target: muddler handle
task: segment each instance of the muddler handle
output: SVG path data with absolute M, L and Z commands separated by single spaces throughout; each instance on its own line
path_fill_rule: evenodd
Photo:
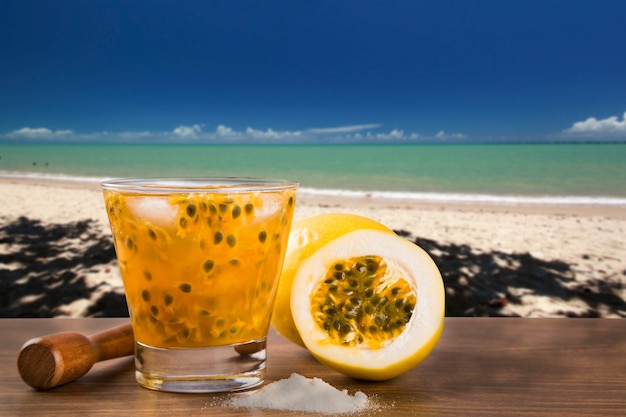
M 64 332 L 32 339 L 26 342 L 22 347 L 18 356 L 17 365 L 20 374 L 25 383 L 38 390 L 47 390 L 72 381 L 86 374 L 96 362 L 130 355 L 134 353 L 134 338 L 130 322 L 98 333 L 88 337 L 80 333 L 74 332 Z

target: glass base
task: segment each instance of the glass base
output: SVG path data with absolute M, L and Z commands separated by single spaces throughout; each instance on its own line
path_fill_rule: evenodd
M 255 387 L 263 383 L 266 370 L 266 338 L 244 344 L 198 348 L 159 348 L 150 346 L 137 342 L 135 360 L 136 370 L 135 374 L 137 382 L 142 386 L 151 390 L 192 393 L 225 392 L 240 391 Z

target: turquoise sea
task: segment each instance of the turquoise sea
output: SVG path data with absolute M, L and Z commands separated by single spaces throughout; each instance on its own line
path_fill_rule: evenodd
M 82 181 L 99 181 L 105 178 L 145 176 L 245 176 L 281 178 L 300 182 L 302 193 L 329 195 L 364 196 L 436 201 L 507 202 L 626 205 L 626 143 L 601 144 L 524 144 L 360 145 L 184 145 L 0 144 L 0 177 L 50 177 Z

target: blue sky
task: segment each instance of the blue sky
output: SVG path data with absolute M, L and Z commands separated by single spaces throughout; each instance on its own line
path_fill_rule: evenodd
M 14 141 L 251 143 L 420 142 L 539 140 L 626 140 L 626 2 L 620 0 L 396 1 L 166 1 L 2 0 L 0 8 L 0 141 Z

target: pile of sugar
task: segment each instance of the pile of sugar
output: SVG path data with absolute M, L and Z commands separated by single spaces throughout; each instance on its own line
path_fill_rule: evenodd
M 294 372 L 289 378 L 280 380 L 269 384 L 259 390 L 233 396 L 230 400 L 229 405 L 237 407 L 272 409 L 276 410 L 283 410 L 329 414 L 355 413 L 366 409 L 369 401 L 367 395 L 358 390 L 353 397 L 345 390 L 341 391 L 319 378 L 310 379 Z

